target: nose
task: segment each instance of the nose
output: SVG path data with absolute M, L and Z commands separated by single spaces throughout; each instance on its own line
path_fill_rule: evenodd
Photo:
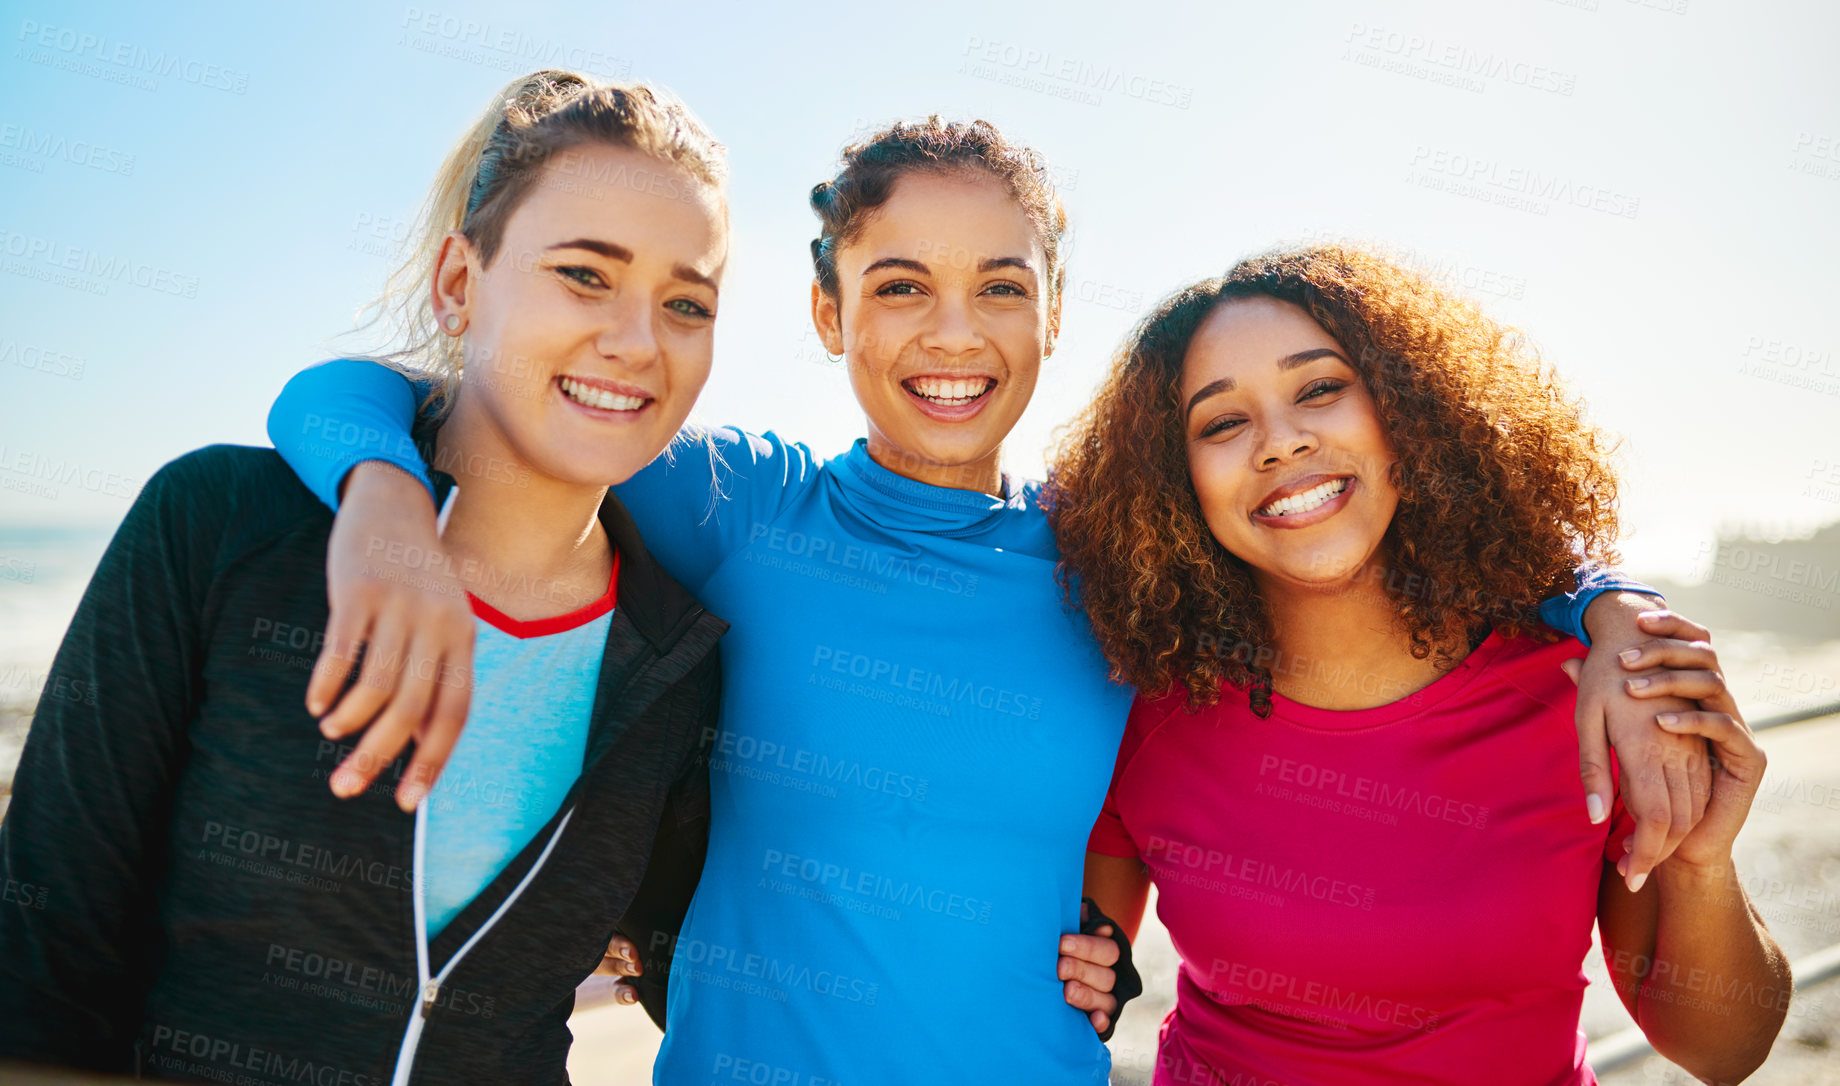
M 932 320 L 920 340 L 921 346 L 930 352 L 937 352 L 952 358 L 967 355 L 981 348 L 985 340 L 969 299 L 956 293 L 942 290 L 938 303 L 932 309 Z
M 645 293 L 637 291 L 622 291 L 610 304 L 606 312 L 606 323 L 596 336 L 594 342 L 596 349 L 604 358 L 620 362 L 627 368 L 635 370 L 647 369 L 658 363 L 660 351 L 654 320 L 656 315 L 652 301 Z
M 1270 422 L 1255 450 L 1256 462 L 1260 468 L 1270 468 L 1294 461 L 1315 451 L 1318 447 L 1318 439 L 1308 428 L 1287 415 L 1280 415 Z

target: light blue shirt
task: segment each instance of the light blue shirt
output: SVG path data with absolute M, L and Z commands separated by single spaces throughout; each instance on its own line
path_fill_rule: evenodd
M 482 891 L 554 816 L 582 772 L 595 693 L 611 620 L 610 609 L 590 621 L 559 632 L 519 637 L 476 615 L 474 683 L 466 725 L 443 772 L 427 799 L 423 888 L 427 936 L 431 940 Z

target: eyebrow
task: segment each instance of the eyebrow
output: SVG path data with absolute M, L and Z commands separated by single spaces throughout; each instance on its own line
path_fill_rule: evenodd
M 887 268 L 896 268 L 931 275 L 931 270 L 926 264 L 912 259 L 889 257 L 876 261 L 864 269 L 863 275 Z M 1034 273 L 1033 265 L 1025 258 L 1010 256 L 991 258 L 981 261 L 976 270 L 981 273 L 1005 267 L 1015 268 Z
M 1281 372 L 1292 370 L 1324 357 L 1334 357 L 1351 366 L 1346 359 L 1338 350 L 1331 348 L 1315 348 L 1292 353 L 1279 359 L 1278 366 Z M 1185 417 L 1192 414 L 1196 406 L 1205 399 L 1232 390 L 1237 384 L 1232 377 L 1224 377 L 1206 385 L 1191 397 L 1186 408 Z
M 633 262 L 634 256 L 631 250 L 613 243 L 587 238 L 578 238 L 548 246 L 548 251 L 573 248 L 586 250 L 628 264 Z
M 587 238 L 578 238 L 548 246 L 549 251 L 561 249 L 580 249 L 592 252 L 629 265 L 635 260 L 632 251 L 618 244 Z M 719 287 L 711 277 L 687 265 L 677 264 L 671 268 L 672 277 L 701 285 L 719 293 Z

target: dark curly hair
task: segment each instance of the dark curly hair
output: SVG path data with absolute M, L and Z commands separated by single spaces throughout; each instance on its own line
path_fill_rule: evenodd
M 1223 548 L 1207 527 L 1189 474 L 1179 392 L 1186 352 L 1198 328 L 1215 309 L 1235 299 L 1264 296 L 1298 305 L 1341 344 L 1369 392 L 1397 460 L 1391 475 L 1400 500 L 1383 542 L 1384 578 L 1416 657 L 1426 658 L 1489 624 L 1505 632 L 1547 636 L 1534 611 L 1540 598 L 1573 588 L 1579 559 L 1615 562 L 1616 481 L 1607 461 L 1614 446 L 1581 418 L 1581 409 L 1521 335 L 1385 256 L 1326 244 L 1273 252 L 1243 261 L 1225 275 L 1178 290 L 1144 318 L 1118 351 L 1098 396 L 1063 437 L 1044 498 L 1063 559 L 1056 573 L 1071 603 L 1084 608 L 1115 676 L 1153 697 L 1182 684 L 1192 707 L 1216 703 L 1223 682 L 1260 692 L 1268 680 L 1259 663 L 1271 658 L 1269 619 L 1246 564 Z
M 1033 223 L 1048 265 L 1044 277 L 1050 299 L 1059 295 L 1065 277 L 1061 246 L 1068 222 L 1042 156 L 1027 146 L 1010 141 L 989 121 L 944 122 L 935 114 L 922 123 L 896 122 L 843 149 L 841 168 L 835 177 L 812 187 L 809 204 L 820 219 L 820 236 L 811 242 L 815 277 L 821 288 L 834 298 L 838 289 L 835 255 L 838 247 L 851 241 L 862 231 L 873 212 L 886 202 L 899 178 L 911 172 L 949 173 L 979 169 L 1002 182 Z

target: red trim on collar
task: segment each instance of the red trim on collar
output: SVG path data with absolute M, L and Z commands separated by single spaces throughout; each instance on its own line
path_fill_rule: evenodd
M 615 550 L 607 592 L 598 599 L 579 609 L 560 615 L 530 620 L 515 620 L 468 592 L 468 598 L 475 615 L 500 630 L 514 637 L 525 639 L 559 633 L 585 625 L 615 609 L 620 565 L 619 553 Z

